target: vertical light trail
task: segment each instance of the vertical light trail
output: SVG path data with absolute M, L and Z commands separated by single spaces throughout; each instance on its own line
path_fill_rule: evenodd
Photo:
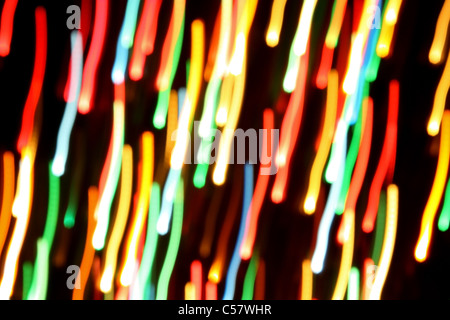
M 168 54 L 167 56 L 162 58 L 159 71 L 157 76 L 157 80 L 156 84 L 158 91 L 164 91 L 168 89 L 170 85 L 170 75 L 172 72 L 172 68 L 176 68 L 176 64 L 170 63 L 173 61 L 176 54 L 176 49 L 177 39 L 182 36 L 183 25 L 184 25 L 186 0 L 174 0 L 173 10 L 171 23 L 173 23 L 172 32 L 168 32 L 164 43 L 163 52 Z M 167 63 L 163 63 L 164 60 Z
M 264 172 L 268 169 L 265 164 L 261 163 L 260 170 L 246 220 L 244 235 L 240 249 L 240 255 L 243 260 L 248 260 L 252 256 L 254 244 L 256 236 L 258 220 L 266 193 L 269 181 L 269 175 Z M 272 156 L 274 153 L 274 146 L 272 132 L 274 129 L 274 115 L 272 109 L 265 109 L 263 115 L 263 125 L 264 129 L 261 155 L 266 156 L 270 153 Z M 269 166 L 273 164 L 270 162 Z
M 317 72 L 316 81 L 316 87 L 320 89 L 325 89 L 328 85 L 328 78 L 332 64 L 333 61 L 334 49 L 327 48 L 326 44 L 323 46 L 321 60 L 320 64 L 319 69 Z
M 159 235 L 165 235 L 169 231 L 169 227 L 170 221 L 172 214 L 173 204 L 177 187 L 179 183 L 181 174 L 181 170 L 176 170 L 170 169 L 165 183 L 162 195 L 160 212 L 157 223 L 157 231 Z
M 204 72 L 203 77 L 206 82 L 210 82 L 218 52 L 219 40 L 221 24 L 221 14 L 222 6 L 220 6 L 217 14 L 215 19 L 214 26 L 212 30 L 207 58 Z
M 447 183 L 444 200 L 441 213 L 438 222 L 438 227 L 441 232 L 445 232 L 449 229 L 450 221 L 450 178 L 448 183 Z
M 203 292 L 202 291 L 203 286 L 202 265 L 200 261 L 198 260 L 194 260 L 191 264 L 190 268 L 190 272 L 191 282 L 194 288 L 195 292 L 194 299 L 192 300 L 201 300 Z
M 6 0 L 3 5 L 1 17 L 0 32 L 0 56 L 4 57 L 8 55 L 10 51 L 10 47 L 13 29 L 14 16 L 18 0 Z
M 347 0 L 335 0 L 333 6 L 333 12 L 329 27 L 326 36 L 325 43 L 328 48 L 332 49 L 336 48 L 339 38 L 339 36 L 343 21 L 347 4 Z
M 80 288 L 74 288 L 73 293 L 72 300 L 83 300 L 84 293 L 91 269 L 95 254 L 95 250 L 92 246 L 92 240 L 94 232 L 96 222 L 95 213 L 95 207 L 97 202 L 98 196 L 98 192 L 96 186 L 91 186 L 88 190 L 88 222 L 86 238 L 84 250 L 82 258 L 79 272 L 76 279 L 76 283 L 80 283 Z
M 447 35 L 447 31 L 450 20 L 450 0 L 446 0 L 442 8 L 437 21 L 435 32 L 432 44 L 429 53 L 429 61 L 433 64 L 439 64 L 442 59 L 442 51 L 443 51 Z
M 3 153 L 3 176 L 2 199 L 0 215 L 0 258 L 1 256 L 2 250 L 7 236 L 10 224 L 12 212 L 12 207 L 14 199 L 15 179 L 15 164 L 14 155 L 11 151 L 7 151 Z
M 156 295 L 156 300 L 166 300 L 168 297 L 168 289 L 171 276 L 178 252 L 180 243 L 183 220 L 184 200 L 184 189 L 183 179 L 181 179 L 177 186 L 174 204 L 174 213 L 172 221 L 172 225 L 167 252 L 158 281 Z
M 119 36 L 116 47 L 116 54 L 111 74 L 111 78 L 114 84 L 118 85 L 125 81 L 125 77 L 129 54 L 129 50 L 133 45 L 136 23 L 139 7 L 140 0 L 128 0 L 127 4 L 124 18 Z
M 195 20 L 192 24 L 191 28 L 192 36 L 191 56 L 192 58 L 189 73 L 189 77 L 187 91 L 187 96 L 184 100 L 178 122 L 178 126 L 176 134 L 176 142 L 171 155 L 171 168 L 168 175 L 164 189 L 160 217 L 159 215 L 157 226 L 158 233 L 162 235 L 166 234 L 168 230 L 171 217 L 173 197 L 188 149 L 190 142 L 190 133 L 193 119 L 199 96 L 202 80 L 204 57 L 204 23 L 200 20 Z
M 300 58 L 299 77 L 295 91 L 291 96 L 287 110 L 283 118 L 280 137 L 280 144 L 275 156 L 275 161 L 278 168 L 271 194 L 271 199 L 275 204 L 284 201 L 286 195 L 287 181 L 290 169 L 291 159 L 294 148 L 298 139 L 302 118 L 305 101 L 305 92 L 307 73 L 307 68 L 309 57 L 309 48 L 306 54 Z
M 180 101 L 177 93 L 175 90 L 171 90 L 170 94 L 167 121 L 165 155 L 164 159 L 165 164 L 170 165 L 170 159 L 172 151 L 176 141 L 171 137 L 177 129 L 178 117 L 178 109 L 179 109 L 178 105 L 183 103 L 183 101 Z
M 343 216 L 344 222 L 344 238 L 341 261 L 337 280 L 335 289 L 332 298 L 334 300 L 343 300 L 345 296 L 346 288 L 347 290 L 348 280 L 352 264 L 353 257 L 354 239 L 354 227 L 355 213 L 351 211 L 346 211 Z
M 152 271 L 158 242 L 158 234 L 156 229 L 156 225 L 160 208 L 160 188 L 157 182 L 153 182 L 150 198 L 149 211 L 146 238 L 142 256 L 142 258 L 134 288 L 132 295 L 133 299 L 141 300 L 146 298 Z
M 386 6 L 386 8 L 384 13 L 383 22 L 379 39 L 376 50 L 377 55 L 381 58 L 384 58 L 388 56 L 390 52 L 390 48 L 393 35 L 395 30 L 395 26 L 397 22 L 398 14 L 403 0 L 389 0 Z
M 48 243 L 45 238 L 39 238 L 37 241 L 37 254 L 34 268 L 33 272 L 33 276 L 30 288 L 26 300 L 45 300 L 46 295 L 47 291 L 48 279 L 49 257 L 50 251 Z
M 33 196 L 34 184 L 34 160 L 36 149 L 36 142 L 33 136 L 30 144 L 22 149 L 22 154 L 19 171 L 17 191 L 13 204 L 12 211 L 13 215 L 16 219 L 13 232 L 7 252 L 2 278 L 0 285 L 0 299 L 8 299 L 11 297 L 16 276 L 20 252 L 22 248 L 30 216 Z
M 423 214 L 419 236 L 415 250 L 415 257 L 418 262 L 422 262 L 426 260 L 429 246 L 433 230 L 433 224 L 437 209 L 438 209 L 444 189 L 448 171 L 450 152 L 450 111 L 446 110 L 443 117 L 442 128 L 440 143 L 439 154 L 435 178 L 434 179 L 432 189 Z
M 154 127 L 158 129 L 162 129 L 166 124 L 166 119 L 170 94 L 171 87 L 175 76 L 179 61 L 183 40 L 185 21 L 183 16 L 181 28 L 180 32 L 179 32 L 173 56 L 173 60 L 168 62 L 166 60 L 170 57 L 168 51 L 170 48 L 166 46 L 166 40 L 164 44 L 162 55 L 161 59 L 160 72 L 162 72 L 163 64 L 170 64 L 171 70 L 168 87 L 164 90 L 159 90 L 158 98 L 156 107 L 153 119 L 153 123 Z M 172 33 L 173 25 L 173 20 L 171 20 L 171 24 L 166 38 Z
M 326 107 L 325 112 L 325 116 L 319 147 L 312 166 L 308 187 L 303 207 L 304 212 L 307 214 L 313 214 L 315 211 L 317 199 L 319 194 L 323 170 L 326 162 L 333 138 L 336 120 L 336 114 L 338 99 L 338 72 L 332 69 L 328 75 L 328 83 Z
M 332 183 L 331 187 L 325 207 L 324 212 L 319 225 L 315 249 L 311 261 L 311 268 L 314 273 L 317 274 L 322 272 L 326 253 L 328 247 L 330 228 L 335 214 L 335 210 L 337 203 L 342 183 L 344 173 L 343 166 L 345 162 L 346 155 L 345 152 L 340 152 L 340 155 L 337 167 L 342 168 L 338 171 L 338 175 L 336 181 Z M 347 141 L 346 136 L 347 136 L 346 127 L 344 123 L 340 121 L 338 125 L 338 131 L 341 130 L 344 132 L 343 137 L 345 138 L 340 140 L 340 145 L 338 148 L 341 150 L 346 150 Z
M 137 30 L 135 44 L 133 47 L 133 51 L 130 63 L 129 74 L 130 79 L 137 81 L 142 79 L 146 57 L 152 53 L 154 48 L 154 44 L 158 22 L 158 16 L 162 0 L 146 0 L 143 7 L 140 21 Z
M 69 149 L 71 133 L 75 120 L 77 112 L 77 105 L 80 91 L 83 65 L 83 54 L 82 37 L 81 33 L 77 31 L 73 31 L 71 34 L 71 44 L 72 50 L 71 61 L 71 76 L 69 90 L 69 97 L 58 133 L 56 149 L 52 164 L 52 170 L 53 174 L 59 177 L 64 174 Z
M 115 221 L 106 250 L 104 269 L 101 277 L 100 286 L 101 291 L 105 293 L 110 292 L 112 288 L 112 284 L 116 269 L 116 262 L 119 249 L 125 229 L 128 218 L 132 192 L 133 172 L 133 159 L 132 148 L 128 145 L 124 145 L 122 157 L 121 182 L 120 189 L 120 196 Z
M 245 228 L 245 223 L 248 212 L 249 209 L 253 191 L 253 165 L 246 163 L 244 169 L 244 185 L 243 202 L 241 216 L 241 220 L 237 240 L 229 266 L 226 279 L 223 300 L 231 300 L 234 298 L 236 281 L 237 274 L 241 261 L 239 253 L 239 249 L 241 245 L 243 239 Z
M 219 144 L 219 150 L 213 173 L 213 183 L 217 185 L 221 185 L 225 182 L 230 156 L 230 151 L 234 146 L 233 142 L 234 138 L 234 134 L 239 118 L 242 106 L 246 79 L 248 34 L 252 25 L 258 1 L 256 0 L 250 0 L 242 4 L 243 8 L 236 28 L 236 38 L 233 53 L 229 67 L 231 73 L 229 77 L 235 76 L 233 86 L 233 92 L 231 98 L 229 113 Z
M 364 99 L 362 108 L 363 118 L 365 113 L 364 127 L 362 136 L 361 141 L 361 148 L 356 162 L 354 172 L 350 184 L 346 202 L 345 210 L 351 210 L 355 213 L 357 200 L 363 183 L 369 159 L 372 139 L 373 119 L 373 103 L 372 98 L 368 97 Z
M 360 284 L 360 279 L 359 281 L 360 276 L 359 271 L 357 267 L 352 267 L 350 271 L 348 284 L 347 295 L 347 300 L 359 300 Z
M 290 93 L 298 88 L 297 84 L 300 74 L 299 76 L 300 65 L 308 61 L 308 59 L 301 61 L 306 52 L 308 42 L 310 35 L 310 31 L 313 14 L 318 0 L 305 0 L 303 3 L 297 28 L 291 47 L 289 57 L 287 69 L 283 82 L 283 88 L 285 92 Z
M 35 41 L 35 56 L 33 72 L 30 89 L 26 100 L 22 118 L 22 124 L 17 144 L 17 149 L 19 152 L 29 143 L 33 130 L 35 113 L 41 93 L 45 73 L 47 54 L 47 21 L 46 10 L 42 7 L 37 7 L 35 11 L 36 38 Z
M 313 284 L 313 274 L 311 268 L 311 262 L 309 259 L 305 259 L 302 263 L 302 269 L 301 288 L 301 292 L 300 299 L 303 300 L 312 300 Z
M 205 296 L 206 294 L 205 300 L 217 300 L 217 285 L 213 282 L 207 281 L 205 287 Z
M 387 189 L 387 214 L 384 240 L 379 265 L 375 277 L 373 285 L 370 291 L 369 300 L 379 300 L 381 297 L 382 290 L 388 273 L 394 249 L 397 229 L 398 213 L 398 187 L 392 183 Z
M 96 82 L 95 80 L 99 65 L 99 63 L 103 50 L 105 40 L 105 36 L 108 22 L 109 0 L 97 0 L 96 3 L 94 24 L 92 38 L 89 50 L 83 72 L 82 84 L 78 106 L 78 110 L 82 115 L 87 113 L 92 109 L 93 92 L 95 92 Z
M 374 261 L 370 258 L 366 258 L 364 261 L 363 270 L 363 285 L 362 300 L 369 300 L 370 292 L 373 285 L 374 278 L 376 273 L 376 265 L 374 265 Z
M 437 87 L 435 95 L 431 114 L 428 123 L 427 127 L 427 131 L 430 136 L 435 136 L 439 133 L 441 122 L 445 107 L 446 103 L 447 96 L 450 86 L 450 55 L 446 62 L 442 76 Z
M 195 299 L 196 293 L 196 289 L 195 285 L 191 282 L 187 282 L 185 286 L 185 300 L 197 300 Z
M 131 48 L 133 45 L 138 13 L 139 12 L 140 0 L 128 0 L 126 8 L 124 20 L 123 25 L 123 31 L 120 36 L 120 41 L 122 46 L 126 48 Z
M 359 151 L 362 136 L 361 135 L 362 128 L 364 119 L 363 118 L 363 112 L 359 112 L 358 120 L 354 128 L 346 160 L 344 171 L 344 178 L 340 194 L 338 203 L 336 209 L 336 214 L 342 214 L 345 208 L 345 204 L 348 193 L 352 175 L 355 164 Z
M 197 104 L 201 87 L 204 61 L 204 23 L 200 20 L 196 20 L 192 22 L 191 31 L 192 38 L 191 55 L 191 62 L 189 72 L 189 77 L 187 89 L 187 96 L 184 101 L 178 123 L 176 142 L 171 157 L 171 168 L 179 170 L 182 167 L 190 141 L 190 129 Z
M 255 251 L 249 263 L 247 271 L 245 275 L 243 286 L 242 295 L 242 300 L 252 300 L 253 298 L 255 281 L 258 267 L 259 259 L 259 255 L 257 251 Z
M 367 25 L 367 21 L 370 21 L 371 13 L 370 6 L 374 4 L 376 0 L 365 0 L 362 10 L 361 16 L 354 39 L 352 43 L 350 51 L 347 71 L 343 83 L 343 88 L 344 92 L 350 95 L 354 94 L 357 88 L 358 82 L 360 75 L 363 62 L 364 54 L 364 49 L 367 43 L 370 30 Z
M 270 19 L 266 34 L 266 44 L 270 47 L 274 47 L 278 45 L 281 30 L 283 22 L 284 10 L 285 10 L 286 0 L 274 0 L 272 6 Z
M 28 295 L 29 289 L 30 289 L 33 271 L 33 266 L 32 262 L 26 261 L 23 264 L 23 281 L 22 300 L 26 300 Z
M 399 104 L 399 84 L 397 80 L 391 80 L 389 87 L 389 99 L 388 116 L 384 142 L 379 162 L 370 188 L 367 208 L 363 220 L 362 227 L 363 231 L 367 233 L 372 232 L 374 226 L 379 200 L 379 195 L 391 162 L 395 159 L 397 138 L 397 128 Z
M 137 265 L 137 254 L 140 237 L 143 231 L 147 219 L 151 187 L 153 181 L 154 161 L 154 139 L 153 134 L 147 131 L 142 134 L 142 157 L 140 167 L 142 171 L 140 172 L 138 190 L 140 191 L 136 194 L 137 198 L 137 205 L 131 223 L 131 227 L 126 244 L 125 263 L 121 274 L 120 281 L 123 286 L 129 286 L 132 282 L 134 271 Z
M 205 138 L 209 135 L 209 129 L 213 129 L 214 113 L 215 115 L 218 104 L 218 100 L 217 98 L 220 90 L 221 80 L 225 72 L 227 64 L 227 58 L 229 49 L 231 34 L 232 6 L 233 4 L 231 0 L 221 0 L 220 17 L 220 29 L 218 49 L 210 81 L 207 86 L 205 94 L 204 105 L 199 128 L 199 133 L 200 137 Z
M 50 162 L 49 167 L 49 197 L 48 202 L 47 217 L 42 238 L 39 238 L 37 244 L 37 254 L 31 287 L 28 295 L 28 299 L 37 300 L 45 300 L 47 295 L 48 285 L 50 254 L 57 225 L 59 209 L 60 185 L 59 177 L 55 176 L 52 172 L 52 165 Z
M 372 259 L 375 265 L 378 265 L 382 247 L 384 234 L 385 230 L 386 212 L 386 194 L 383 190 L 380 196 L 380 203 L 376 221 L 375 239 L 374 240 L 372 254 Z
M 311 27 L 312 19 L 317 2 L 317 0 L 304 0 L 301 11 L 298 32 L 296 35 L 294 42 L 294 51 L 297 56 L 301 56 L 305 54 L 307 48 L 307 44 L 310 36 L 310 31 Z
M 125 83 L 119 85 L 115 85 L 115 99 L 113 107 L 113 127 L 111 141 L 112 145 L 111 160 L 104 187 L 95 211 L 97 222 L 92 240 L 92 244 L 97 251 L 103 249 L 109 223 L 111 205 L 113 200 L 120 174 L 124 136 Z

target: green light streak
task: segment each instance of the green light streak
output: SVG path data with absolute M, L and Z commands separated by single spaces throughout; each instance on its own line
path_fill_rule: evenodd
M 441 232 L 445 232 L 449 229 L 450 221 L 450 178 L 447 184 L 446 189 L 443 206 L 442 209 L 438 222 L 438 227 Z
M 177 187 L 174 203 L 174 212 L 172 221 L 172 225 L 167 252 L 167 254 L 162 267 L 158 282 L 156 296 L 156 300 L 166 300 L 168 295 L 168 288 L 170 279 L 176 259 L 180 243 L 183 220 L 183 212 L 184 198 L 183 191 L 184 185 L 181 177 Z
M 242 298 L 242 300 L 253 300 L 253 296 L 256 277 L 258 264 L 259 262 L 259 255 L 257 251 L 258 250 L 255 250 L 253 255 L 249 263 L 249 264 L 244 280 Z
M 374 265 L 378 265 L 379 260 L 381 253 L 383 242 L 385 229 L 386 209 L 386 192 L 383 190 L 381 190 L 380 197 L 379 206 L 376 221 L 375 237 L 372 255 L 372 259 L 374 263 Z
M 156 230 L 156 226 L 160 209 L 160 187 L 155 181 L 152 186 L 150 200 L 147 232 L 141 264 L 138 273 L 136 283 L 135 295 L 132 299 L 140 300 L 144 300 L 145 291 L 150 279 L 158 242 L 158 234 Z
M 179 62 L 182 47 L 184 31 L 185 23 L 185 16 L 183 19 L 181 26 L 180 33 L 179 33 L 174 52 L 171 71 L 170 75 L 169 84 L 167 89 L 159 92 L 158 97 L 155 113 L 153 119 L 153 124 L 156 129 L 163 129 L 166 125 L 166 121 L 168 110 L 170 93 L 173 82 Z
M 363 112 L 359 112 L 358 120 L 354 128 L 354 129 L 349 149 L 346 159 L 344 175 L 343 181 L 340 194 L 336 208 L 336 214 L 340 215 L 344 212 L 346 200 L 350 184 L 353 171 L 355 165 L 359 150 L 361 139 L 362 116 Z
M 32 262 L 28 261 L 25 261 L 23 265 L 23 283 L 22 300 L 26 300 L 30 289 L 32 280 L 33 272 L 33 266 Z
M 359 271 L 357 267 L 352 267 L 349 274 L 348 288 L 347 291 L 347 300 L 359 300 L 360 284 L 360 275 Z

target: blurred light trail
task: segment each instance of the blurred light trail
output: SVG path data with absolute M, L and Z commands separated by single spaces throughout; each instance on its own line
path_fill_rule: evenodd
M 174 0 L 174 9 L 168 32 L 164 43 L 161 58 L 160 68 L 158 73 L 156 87 L 159 91 L 158 95 L 158 99 L 153 118 L 153 126 L 157 129 L 165 128 L 171 87 L 177 70 L 182 48 L 185 24 L 184 11 L 184 0 Z M 180 13 L 179 5 L 183 5 L 183 13 L 181 27 L 178 33 L 176 33 L 176 41 L 175 46 L 172 53 L 170 46 L 171 37 L 175 35 L 172 35 L 175 23 L 174 20 L 177 13 L 176 10 Z M 167 81 L 166 89 L 162 90 L 162 86 L 160 78 L 164 78 L 165 68 L 171 69 Z
M 35 113 L 41 94 L 45 74 L 47 55 L 47 17 L 46 10 L 42 7 L 37 7 L 35 11 L 35 23 L 36 27 L 35 48 L 35 56 L 33 72 L 31 84 L 25 104 L 22 119 L 22 124 L 17 144 L 17 149 L 20 153 L 24 147 L 29 144 L 33 130 Z
M 355 223 L 355 213 L 349 210 L 345 212 L 342 218 L 344 221 L 344 235 L 341 262 L 334 292 L 332 298 L 334 300 L 343 300 L 347 289 L 349 276 L 352 264 L 353 258 L 354 243 Z
M 388 0 L 384 13 L 383 22 L 379 39 L 376 50 L 377 54 L 380 58 L 386 58 L 390 53 L 390 49 L 391 43 L 398 17 L 399 12 L 402 4 L 402 0 Z
M 419 236 L 415 250 L 415 257 L 418 262 L 422 262 L 426 260 L 432 234 L 433 230 L 433 225 L 436 212 L 439 207 L 441 199 L 443 193 L 448 172 L 450 153 L 450 111 L 446 110 L 444 113 L 440 141 L 439 155 L 435 177 L 433 183 L 432 189 L 423 214 Z
M 259 255 L 257 251 L 255 251 L 250 260 L 244 280 L 242 294 L 242 300 L 253 300 L 254 288 L 257 271 L 258 267 L 259 259 Z
M 332 222 L 335 215 L 335 210 L 337 203 L 343 179 L 344 172 L 343 167 L 346 156 L 345 152 L 341 151 L 337 165 L 340 169 L 337 176 L 336 181 L 332 183 L 331 187 L 325 207 L 318 229 L 316 243 L 313 255 L 311 261 L 311 268 L 314 273 L 318 274 L 322 272 L 329 240 L 329 235 Z M 340 120 L 337 131 L 343 131 L 342 135 L 344 138 L 339 140 L 339 145 L 337 148 L 340 150 L 346 150 L 347 140 L 346 138 L 347 134 L 345 124 Z
M 362 228 L 364 232 L 368 233 L 372 232 L 374 226 L 376 215 L 378 209 L 379 197 L 380 192 L 391 162 L 395 159 L 397 138 L 397 129 L 399 105 L 399 84 L 397 80 L 391 80 L 389 87 L 389 99 L 388 116 L 384 141 L 383 146 L 378 164 L 370 189 L 367 208 L 363 219 Z
M 15 164 L 14 155 L 11 151 L 7 151 L 3 153 L 3 180 L 1 209 L 0 214 L 0 258 L 7 237 L 11 219 L 12 213 L 12 207 L 14 199 L 15 179 Z
M 45 227 L 42 238 L 39 238 L 37 242 L 37 255 L 34 267 L 34 272 L 30 291 L 28 295 L 28 299 L 37 300 L 45 300 L 47 296 L 48 286 L 50 255 L 58 220 L 60 196 L 60 179 L 52 173 L 52 164 L 50 163 L 48 168 L 49 172 L 49 194 L 47 216 Z
M 142 134 L 141 141 L 141 150 L 140 173 L 138 179 L 138 193 L 136 193 L 137 203 L 132 217 L 130 231 L 127 238 L 125 250 L 125 262 L 121 274 L 120 281 L 123 286 L 127 286 L 131 285 L 132 279 L 137 263 L 137 255 L 139 240 L 145 226 L 145 223 L 147 219 L 151 188 L 153 182 L 154 166 L 154 138 L 152 133 L 147 131 Z
M 145 0 L 141 16 L 137 30 L 136 37 L 130 62 L 129 73 L 130 80 L 139 81 L 143 76 L 146 57 L 153 52 L 158 22 L 158 16 L 162 0 Z
M 71 77 L 70 82 L 69 97 L 58 133 L 56 149 L 52 164 L 52 170 L 53 174 L 59 177 L 64 174 L 69 151 L 70 139 L 77 112 L 77 104 L 80 91 L 82 74 L 83 60 L 82 35 L 77 31 L 73 31 L 71 34 L 71 45 L 72 49 L 71 64 Z
M 100 288 L 102 292 L 106 293 L 111 291 L 116 268 L 116 263 L 119 249 L 126 226 L 128 218 L 133 184 L 133 159 L 132 148 L 128 145 L 124 145 L 122 159 L 121 180 L 119 201 L 114 223 L 109 241 L 106 250 L 105 262 L 100 284 Z
M 450 54 L 444 68 L 442 76 L 437 87 L 435 95 L 432 109 L 430 117 L 428 123 L 427 127 L 427 131 L 430 136 L 436 136 L 439 132 L 441 124 L 442 117 L 444 112 L 447 97 L 450 86 Z
M 278 45 L 281 30 L 283 22 L 284 10 L 285 10 L 286 0 L 274 0 L 271 11 L 270 21 L 267 29 L 266 36 L 266 44 L 270 47 L 274 47 Z
M 301 287 L 301 292 L 300 299 L 303 300 L 312 300 L 313 284 L 313 274 L 311 268 L 311 261 L 307 259 L 304 259 L 302 263 Z
M 352 267 L 350 271 L 348 284 L 347 293 L 347 300 L 359 300 L 360 284 L 360 275 L 359 271 L 357 267 Z
M 97 0 L 96 3 L 94 24 L 92 38 L 89 50 L 83 71 L 82 84 L 78 106 L 78 111 L 82 114 L 88 113 L 92 108 L 93 96 L 96 86 L 96 76 L 98 71 L 100 59 L 102 54 L 105 41 L 105 36 L 108 22 L 109 0 Z
M 125 84 L 123 83 L 119 85 L 115 85 L 115 99 L 113 107 L 113 126 L 111 138 L 112 147 L 110 164 L 103 190 L 99 188 L 101 192 L 95 212 L 97 222 L 92 241 L 93 246 L 97 250 L 103 249 L 109 224 L 110 215 L 110 211 L 120 174 L 124 138 L 125 88 Z
M 442 51 L 443 51 L 447 36 L 447 31 L 450 20 L 450 0 L 446 0 L 444 3 L 438 18 L 436 26 L 433 41 L 429 53 L 429 61 L 433 64 L 439 64 L 442 59 Z
M 86 286 L 88 280 L 95 254 L 95 250 L 92 246 L 92 240 L 96 223 L 95 212 L 95 207 L 97 202 L 98 196 L 98 192 L 96 186 L 91 186 L 88 191 L 88 222 L 86 238 L 84 250 L 79 271 L 75 282 L 80 284 L 79 288 L 75 287 L 73 290 L 72 300 L 83 300 Z
M 300 58 L 299 77 L 294 93 L 291 95 L 287 109 L 282 121 L 280 137 L 280 143 L 275 155 L 275 162 L 278 168 L 271 194 L 271 200 L 275 203 L 280 203 L 285 200 L 286 195 L 287 181 L 290 170 L 290 166 L 293 152 L 299 136 L 305 101 L 307 70 L 306 66 L 309 60 L 309 47 L 306 53 Z
M 347 4 L 347 0 L 334 0 L 333 7 L 332 16 L 328 30 L 326 35 L 325 42 L 327 48 L 332 49 L 336 48 L 337 44 L 338 44 L 339 36 L 345 14 Z
M 253 191 L 253 165 L 246 163 L 244 169 L 244 182 L 243 203 L 242 208 L 240 225 L 237 239 L 231 260 L 229 266 L 225 283 L 225 287 L 224 291 L 223 300 L 230 300 L 234 299 L 237 273 L 240 265 L 241 259 L 239 253 L 239 249 L 242 243 L 244 235 L 245 228 L 245 224 L 252 197 Z
M 371 300 L 380 299 L 382 291 L 389 269 L 393 253 L 397 230 L 398 212 L 398 187 L 392 183 L 387 189 L 387 212 L 385 234 L 380 260 L 375 277 L 373 285 L 370 291 L 369 299 Z
M 145 243 L 143 251 L 142 258 L 135 284 L 135 287 L 132 293 L 132 299 L 138 300 L 147 299 L 150 286 L 151 275 L 153 268 L 155 257 L 158 241 L 158 234 L 156 229 L 156 225 L 160 208 L 160 188 L 157 182 L 153 182 L 150 194 L 149 212 Z
M 317 199 L 319 194 L 323 170 L 326 162 L 333 138 L 335 129 L 337 104 L 338 102 L 338 72 L 332 69 L 328 75 L 328 84 L 326 105 L 324 122 L 322 130 L 320 142 L 311 170 L 308 188 L 303 206 L 303 209 L 306 214 L 313 214 L 315 211 Z
M 247 216 L 244 234 L 240 250 L 241 259 L 246 260 L 250 259 L 253 253 L 253 249 L 256 236 L 259 215 L 265 198 L 270 176 L 265 173 L 268 165 L 261 163 L 260 170 Z M 263 155 L 274 154 L 274 143 L 272 133 L 273 128 L 274 130 L 274 115 L 272 109 L 265 109 L 263 115 L 263 128 L 264 126 L 262 148 L 261 154 Z M 270 162 L 269 166 L 273 164 Z
M 0 57 L 4 57 L 8 55 L 10 51 L 10 47 L 13 30 L 14 22 L 14 17 L 18 0 L 5 0 L 2 11 L 1 15 L 0 34 Z
M 156 300 L 166 300 L 168 297 L 168 288 L 173 269 L 177 256 L 180 243 L 183 220 L 184 202 L 184 185 L 182 177 L 175 192 L 174 209 L 174 213 L 172 221 L 172 225 L 166 257 L 162 266 L 157 285 Z

